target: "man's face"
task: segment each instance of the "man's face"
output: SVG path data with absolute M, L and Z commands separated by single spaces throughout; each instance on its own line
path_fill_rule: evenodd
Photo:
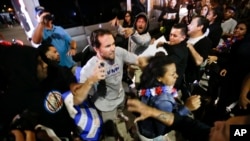
M 37 73 L 37 76 L 39 80 L 43 80 L 43 79 L 47 78 L 47 71 L 48 65 L 40 58 L 42 57 L 38 57 Z
M 46 53 L 47 58 L 54 61 L 58 61 L 59 62 L 60 61 L 60 57 L 58 52 L 56 48 L 52 46 L 50 46 L 48 51 Z
M 211 128 L 209 137 L 209 141 L 229 141 L 230 135 L 230 125 L 237 125 L 250 124 L 246 122 L 249 121 L 250 116 L 238 116 L 236 117 L 229 118 L 227 121 L 218 121 L 214 123 L 214 127 Z
M 136 28 L 138 33 L 143 33 L 141 32 L 145 31 L 147 24 L 144 18 L 140 17 L 140 19 L 139 17 L 136 23 Z
M 115 56 L 115 43 L 114 39 L 112 35 L 104 34 L 106 35 L 100 36 L 99 35 L 98 39 L 100 43 L 101 44 L 99 48 L 94 47 L 96 48 L 94 48 L 97 54 L 101 59 L 108 60 L 114 60 Z
M 170 0 L 169 2 L 169 6 L 172 8 L 174 8 L 176 6 L 177 2 L 176 0 Z
M 235 13 L 234 11 L 230 9 L 226 9 L 226 11 L 224 13 L 224 19 L 226 20 L 233 17 Z
M 191 22 L 188 26 L 188 35 L 191 37 L 201 30 L 202 30 L 202 26 L 198 26 L 198 18 L 194 18 L 194 20 L 193 18 Z
M 174 45 L 178 44 L 184 40 L 185 40 L 186 36 L 181 33 L 181 29 L 173 28 L 172 27 L 169 38 L 169 43 L 170 45 Z

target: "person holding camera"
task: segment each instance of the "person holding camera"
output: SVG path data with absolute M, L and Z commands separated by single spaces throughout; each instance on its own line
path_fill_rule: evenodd
M 76 41 L 72 39 L 68 33 L 60 26 L 57 26 L 53 24 L 54 16 L 50 13 L 46 11 L 43 7 L 40 6 L 35 9 L 37 13 L 38 20 L 38 24 L 34 31 L 34 32 L 32 36 L 32 41 L 36 44 L 40 44 L 47 43 L 54 45 L 59 53 L 61 59 L 59 64 L 62 66 L 67 66 L 65 67 L 72 68 L 76 63 L 72 57 L 76 54 L 77 50 L 76 51 L 77 46 Z

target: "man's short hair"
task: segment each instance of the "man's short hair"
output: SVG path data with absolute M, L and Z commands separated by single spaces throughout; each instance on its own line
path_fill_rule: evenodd
M 96 30 L 95 30 L 91 33 L 90 38 L 91 46 L 94 47 L 99 48 L 101 45 L 100 41 L 97 39 L 101 36 L 108 35 L 112 35 L 111 31 L 106 29 L 98 29 Z
M 50 62 L 46 55 L 46 54 L 49 50 L 49 47 L 55 47 L 51 44 L 42 44 L 38 47 L 38 51 L 41 58 L 44 62 L 48 64 Z
M 187 36 L 187 25 L 182 23 L 176 23 L 178 24 L 174 24 L 172 28 L 180 29 L 181 30 L 181 34 Z
M 204 33 L 205 33 L 209 25 L 209 22 L 207 18 L 206 20 L 206 17 L 200 15 L 193 17 L 198 19 L 197 23 L 198 21 L 197 25 L 199 26 L 203 26 L 202 31 Z

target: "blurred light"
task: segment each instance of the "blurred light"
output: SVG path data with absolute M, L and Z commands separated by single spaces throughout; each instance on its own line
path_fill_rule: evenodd
M 5 12 L 4 8 L 3 10 L 2 8 L 2 12 Z
M 73 12 L 73 16 L 76 16 L 76 12 Z
M 3 6 L 6 7 L 6 5 Z
M 9 13 L 10 12 L 14 10 L 12 8 L 8 8 Z

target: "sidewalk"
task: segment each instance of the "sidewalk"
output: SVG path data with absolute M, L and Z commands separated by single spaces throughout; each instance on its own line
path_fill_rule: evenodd
M 14 25 L 13 28 L 9 28 L 4 26 L 5 25 L 0 25 L 0 33 L 4 36 L 5 40 L 10 41 L 13 39 L 17 39 L 23 41 L 23 43 L 27 45 L 31 45 L 29 41 L 28 42 L 27 37 L 25 33 L 23 28 L 19 25 Z

